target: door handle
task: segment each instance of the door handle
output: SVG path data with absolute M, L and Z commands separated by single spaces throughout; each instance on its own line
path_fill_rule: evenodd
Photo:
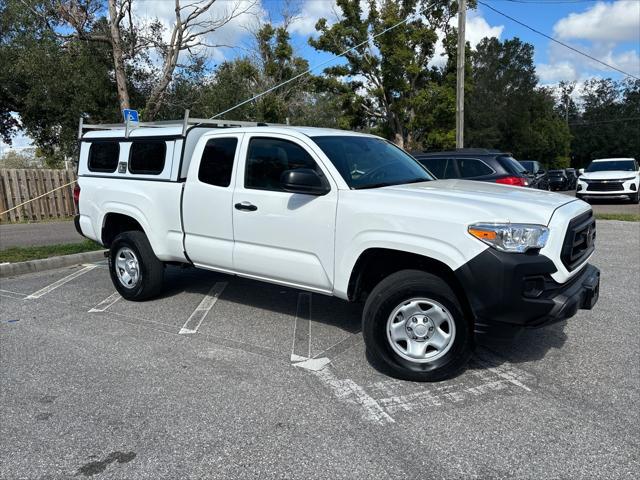
M 234 207 L 238 210 L 251 211 L 255 211 L 259 208 L 247 201 L 245 201 L 240 203 L 236 203 Z

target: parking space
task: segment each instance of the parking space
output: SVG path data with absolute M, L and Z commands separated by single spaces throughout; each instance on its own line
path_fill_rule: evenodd
M 640 223 L 599 221 L 596 264 L 602 271 L 601 297 L 594 311 L 581 311 L 569 322 L 526 332 L 515 342 L 479 347 L 466 371 L 454 379 L 429 385 L 387 378 L 368 363 L 360 333 L 361 306 L 323 296 L 206 271 L 169 267 L 164 296 L 141 304 L 124 301 L 114 292 L 105 262 L 0 280 L 0 447 L 4 451 L 0 477 L 10 478 L 518 478 L 637 478 L 640 429 L 640 257 Z

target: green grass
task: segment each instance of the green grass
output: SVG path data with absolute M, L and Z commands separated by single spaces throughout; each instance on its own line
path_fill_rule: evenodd
M 11 247 L 0 251 L 0 263 L 9 262 L 19 262 L 31 260 L 47 258 L 55 256 L 66 255 L 85 252 L 100 250 L 104 248 L 99 244 L 90 240 L 85 240 L 80 243 L 62 244 L 58 244 L 43 246 Z
M 596 219 L 603 220 L 615 220 L 635 222 L 640 222 L 640 214 L 626 213 L 596 213 Z
M 73 221 L 74 217 L 72 216 L 61 216 L 63 217 L 48 218 L 35 220 L 21 217 L 19 220 L 12 222 L 4 221 L 0 220 L 0 225 L 28 224 L 36 224 L 65 222 L 69 222 Z

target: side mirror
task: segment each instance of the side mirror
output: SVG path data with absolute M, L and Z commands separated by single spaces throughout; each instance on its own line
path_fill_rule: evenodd
M 543 169 L 539 169 L 537 173 L 539 175 L 543 175 L 547 172 Z
M 291 193 L 305 194 L 310 195 L 321 196 L 326 194 L 331 190 L 325 181 L 314 169 L 297 169 L 293 170 L 287 170 L 282 173 L 280 179 L 281 185 L 284 190 Z
M 583 175 L 584 173 L 584 168 L 582 168 L 578 170 L 578 176 Z

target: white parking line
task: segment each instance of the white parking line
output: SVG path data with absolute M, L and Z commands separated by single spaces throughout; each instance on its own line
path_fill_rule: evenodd
M 103 312 L 122 298 L 119 293 L 115 292 L 104 300 L 89 310 L 88 313 L 97 312 Z
M 192 334 L 196 333 L 202 322 L 207 314 L 215 304 L 217 300 L 227 285 L 227 282 L 216 282 L 214 285 L 206 295 L 187 320 L 179 332 L 179 334 Z
M 329 367 L 318 371 L 314 372 L 317 378 L 327 386 L 337 398 L 358 405 L 364 418 L 377 424 L 382 425 L 395 422 L 394 418 L 386 412 L 378 402 L 365 391 L 362 387 L 352 380 L 348 378 L 339 380 Z
M 41 297 L 47 294 L 61 286 L 78 277 L 92 270 L 97 267 L 94 265 L 86 265 L 82 269 L 75 272 L 27 296 L 24 300 L 32 299 L 36 299 Z
M 18 297 L 25 297 L 28 295 L 26 294 L 3 289 L 0 289 L 0 294 L 7 294 L 7 296 L 12 295 L 14 295 Z
M 311 293 L 301 292 L 298 297 L 293 335 L 291 356 L 290 358 L 291 362 L 299 362 L 307 360 L 311 358 L 311 302 L 312 297 Z

